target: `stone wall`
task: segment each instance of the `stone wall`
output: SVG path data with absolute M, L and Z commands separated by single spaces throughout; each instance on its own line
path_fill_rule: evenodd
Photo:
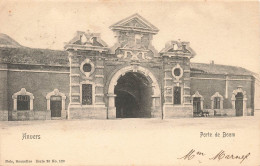
M 181 118 L 185 117 L 185 118 L 189 117 L 193 117 L 192 106 L 170 106 L 164 105 L 164 117 L 165 119 L 176 118 Z
M 38 119 L 49 119 L 50 114 L 47 110 L 47 104 L 46 95 L 56 89 L 65 94 L 67 97 L 65 101 L 65 109 L 66 111 L 69 104 L 69 77 L 68 68 L 62 68 L 64 69 L 58 72 L 44 72 L 39 70 L 25 71 L 16 71 L 10 70 L 8 73 L 8 88 L 6 88 L 8 91 L 8 110 L 11 112 L 13 111 L 13 103 L 12 95 L 17 92 L 21 90 L 21 88 L 25 88 L 28 92 L 32 93 L 34 97 L 33 104 L 33 110 L 30 112 L 26 112 L 22 113 L 21 111 L 14 111 L 15 112 L 9 114 L 9 120 L 20 120 L 31 119 L 29 120 Z
M 226 110 L 223 114 L 227 114 L 228 115 L 233 116 L 234 112 L 230 111 L 232 108 L 232 99 L 231 101 L 233 91 L 237 89 L 237 87 L 242 86 L 242 90 L 247 92 L 246 93 L 247 101 L 246 100 L 247 108 L 252 110 L 249 115 L 253 115 L 253 108 L 254 92 L 253 88 L 254 80 L 255 79 L 250 76 L 242 76 L 244 75 L 238 76 L 232 75 L 224 76 L 226 75 L 200 74 L 192 73 L 191 76 L 191 95 L 195 94 L 196 90 L 197 91 L 202 95 L 204 99 L 203 104 L 204 109 L 210 109 L 212 108 L 211 103 L 211 96 L 213 96 L 216 92 L 220 92 L 218 93 L 223 96 L 223 109 Z M 226 89 L 226 84 L 227 85 L 227 91 Z M 226 83 L 226 79 L 227 77 L 227 81 Z

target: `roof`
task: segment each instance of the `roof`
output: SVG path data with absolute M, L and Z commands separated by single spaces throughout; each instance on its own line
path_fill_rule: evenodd
M 10 48 L 6 47 L 8 48 L 0 48 L 0 62 L 5 63 L 24 64 L 36 65 L 34 64 L 41 65 L 69 65 L 68 55 L 67 52 L 58 50 L 40 49 L 24 47 L 16 48 Z
M 164 57 L 165 55 L 168 56 L 179 56 L 177 55 L 181 56 L 186 55 L 192 58 L 197 54 L 193 51 L 193 50 L 189 45 L 190 43 L 188 42 L 174 41 L 170 41 L 166 43 L 164 48 L 160 51 L 160 55 L 161 53 Z
M 114 24 L 109 27 L 110 28 L 113 30 L 119 30 L 136 31 L 147 32 L 155 34 L 159 31 L 159 29 L 153 25 L 144 18 L 137 13 L 136 13 Z
M 254 75 L 256 74 L 244 68 L 240 67 L 224 65 L 214 64 L 195 63 L 190 63 L 191 67 L 191 72 L 195 72 L 207 74 L 222 74 L 239 75 Z
M 0 47 L 12 47 L 10 48 L 22 47 L 21 45 L 9 36 L 5 34 L 0 33 Z
M 107 47 L 108 45 L 100 38 L 100 34 L 98 33 L 93 33 L 87 32 L 77 31 L 75 35 L 72 40 L 71 40 L 65 45 L 65 49 L 70 47 L 71 46 L 80 46 L 88 48 L 99 47 Z
M 68 54 L 66 51 L 58 50 L 43 49 L 35 48 L 31 48 L 22 46 L 17 42 L 8 36 L 4 34 L 0 34 L 0 62 L 3 63 L 24 64 L 33 65 L 38 65 L 69 66 Z M 222 65 L 214 64 L 194 63 L 190 63 L 191 67 L 191 72 L 195 73 L 214 74 L 219 74 L 242 75 L 248 75 L 255 76 L 256 74 L 246 69 L 241 67 Z

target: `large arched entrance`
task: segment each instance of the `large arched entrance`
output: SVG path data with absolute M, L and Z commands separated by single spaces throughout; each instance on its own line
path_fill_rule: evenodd
M 114 92 L 116 95 L 115 101 L 116 113 L 116 118 L 150 118 L 151 116 L 152 96 L 152 84 L 150 79 L 150 81 L 142 74 L 135 72 L 129 72 L 119 78 L 116 86 Z
M 162 118 L 161 101 L 161 95 L 159 85 L 156 78 L 154 76 L 149 70 L 143 67 L 136 65 L 132 65 L 134 66 L 129 66 L 122 68 L 113 74 L 108 86 L 108 95 L 107 93 L 108 101 L 108 118 L 152 118 Z

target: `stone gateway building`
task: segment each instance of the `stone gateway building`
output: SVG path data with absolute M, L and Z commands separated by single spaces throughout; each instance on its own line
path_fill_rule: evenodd
M 187 117 L 214 116 L 249 116 L 254 115 L 254 93 L 255 79 L 252 72 L 239 67 L 212 64 L 190 63 L 191 58 L 195 58 L 195 53 L 190 46 L 189 42 L 173 41 L 166 43 L 164 48 L 159 53 L 152 45 L 153 36 L 160 31 L 137 13 L 114 24 L 110 28 L 114 33 L 117 41 L 111 48 L 104 42 L 98 33 L 77 32 L 72 40 L 65 44 L 64 51 L 28 48 L 21 45 L 6 35 L 2 34 L 0 36 L 0 120 L 39 120 L 62 119 L 84 119 L 145 118 L 164 118 Z

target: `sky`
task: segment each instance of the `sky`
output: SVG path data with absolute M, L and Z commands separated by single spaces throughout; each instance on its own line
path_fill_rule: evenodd
M 111 47 L 115 42 L 114 34 L 109 28 L 109 26 L 133 14 L 138 13 L 160 30 L 154 37 L 152 43 L 159 52 L 168 41 L 174 40 L 189 41 L 192 49 L 196 52 L 196 56 L 190 61 L 194 62 L 209 63 L 212 59 L 217 64 L 240 66 L 255 72 L 260 73 L 260 7 L 258 2 L 226 2 L 198 1 L 194 2 L 166 1 L 111 1 L 107 0 L 99 1 L 88 1 L 84 0 L 78 1 L 69 1 L 65 0 L 53 1 L 34 1 L 30 0 L 14 1 L 0 1 L 0 32 L 8 35 L 26 47 L 56 49 L 62 50 L 65 43 L 72 39 L 76 31 L 87 31 L 101 33 L 101 38 Z

